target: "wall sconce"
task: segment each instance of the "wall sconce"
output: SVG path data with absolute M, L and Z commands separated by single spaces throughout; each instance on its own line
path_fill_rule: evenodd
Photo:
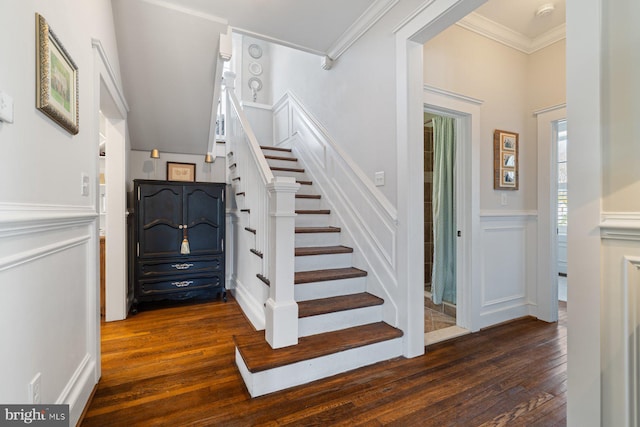
M 207 153 L 205 156 L 204 162 L 207 163 L 211 164 L 214 163 L 215 159 L 210 153 Z
M 157 179 L 157 159 L 161 158 L 160 157 L 159 150 L 157 149 L 152 149 L 150 153 L 150 157 L 153 159 L 154 173 L 154 179 Z

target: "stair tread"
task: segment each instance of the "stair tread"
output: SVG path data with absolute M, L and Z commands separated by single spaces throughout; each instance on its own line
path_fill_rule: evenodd
M 291 152 L 293 150 L 286 148 L 277 147 L 271 146 L 260 146 L 261 149 L 266 150 L 270 150 L 287 152 Z
M 304 173 L 305 171 L 304 169 L 300 168 L 279 167 L 271 167 L 269 168 L 273 171 L 284 171 L 289 172 Z
M 344 351 L 401 337 L 404 332 L 383 322 L 378 322 L 300 338 L 298 344 L 280 349 L 272 349 L 264 339 L 264 331 L 257 331 L 251 334 L 234 336 L 234 342 L 249 371 L 253 373 L 267 370 Z
M 338 233 L 342 230 L 338 227 L 327 226 L 329 227 L 296 227 L 295 229 L 295 233 Z
M 297 162 L 297 158 L 293 157 L 289 157 L 270 155 L 265 155 L 265 158 L 271 160 L 279 160 L 286 161 Z
M 295 198 L 306 199 L 321 199 L 321 195 L 311 194 L 297 194 L 296 193 Z
M 330 210 L 316 209 L 318 210 L 295 210 L 295 213 L 298 214 L 330 214 Z
M 360 293 L 356 294 L 346 295 L 298 302 L 299 318 L 314 316 L 324 314 L 355 309 L 381 305 L 385 302 L 383 299 L 368 293 Z
M 294 275 L 294 284 L 301 284 L 315 282 L 337 280 L 361 277 L 365 277 L 368 273 L 366 271 L 352 267 L 345 267 L 347 268 L 328 269 L 297 272 Z
M 306 256 L 317 255 L 336 254 L 353 253 L 353 248 L 348 247 L 340 245 L 336 246 L 329 246 L 307 247 L 301 247 L 295 248 L 295 256 Z
M 312 185 L 312 181 L 304 181 L 296 180 L 296 184 L 297 183 L 301 185 Z

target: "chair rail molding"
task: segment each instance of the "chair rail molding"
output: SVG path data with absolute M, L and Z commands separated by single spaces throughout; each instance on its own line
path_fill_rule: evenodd
M 640 212 L 603 212 L 601 216 L 600 230 L 602 239 L 627 240 L 640 241 Z

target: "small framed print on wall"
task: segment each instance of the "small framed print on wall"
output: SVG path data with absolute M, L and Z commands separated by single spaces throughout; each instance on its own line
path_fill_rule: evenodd
M 167 180 L 174 181 L 195 182 L 195 175 L 196 167 L 195 163 L 167 162 Z
M 518 190 L 519 184 L 518 162 L 519 144 L 519 135 L 518 133 L 501 130 L 494 130 L 494 189 L 499 190 Z

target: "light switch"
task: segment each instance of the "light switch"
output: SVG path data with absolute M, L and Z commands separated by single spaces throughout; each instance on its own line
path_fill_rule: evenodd
M 13 98 L 5 93 L 0 91 L 0 121 L 9 123 L 13 123 Z
M 81 175 L 81 196 L 89 196 L 89 177 L 87 174 L 83 173 Z
M 376 186 L 384 186 L 385 182 L 385 176 L 384 171 L 378 171 L 380 172 L 376 172 L 374 176 L 375 181 L 374 181 Z
M 503 192 L 501 195 L 501 205 L 504 206 L 508 205 L 508 198 L 507 194 Z

